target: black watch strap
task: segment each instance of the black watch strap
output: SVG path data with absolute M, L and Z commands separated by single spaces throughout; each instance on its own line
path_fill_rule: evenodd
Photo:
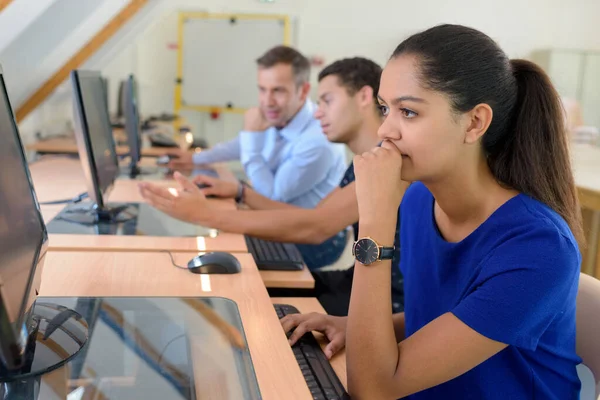
M 382 260 L 390 260 L 393 258 L 394 252 L 394 247 L 380 247 L 380 255 L 379 259 Z
M 245 184 L 243 181 L 239 181 L 238 185 L 238 189 L 237 193 L 235 197 L 235 202 L 238 203 L 238 204 L 243 202 L 244 200 L 244 196 Z

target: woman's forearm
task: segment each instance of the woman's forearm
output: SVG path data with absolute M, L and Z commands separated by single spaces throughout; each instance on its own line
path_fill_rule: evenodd
M 356 261 L 348 319 L 346 348 L 349 394 L 357 399 L 370 398 L 387 398 L 389 394 L 386 379 L 392 379 L 398 360 L 398 343 L 392 316 L 391 281 L 391 260 L 385 260 L 366 266 Z M 394 242 L 395 226 L 394 218 L 391 224 L 389 220 L 370 226 L 359 225 L 360 238 L 369 236 L 381 246 L 392 246 Z

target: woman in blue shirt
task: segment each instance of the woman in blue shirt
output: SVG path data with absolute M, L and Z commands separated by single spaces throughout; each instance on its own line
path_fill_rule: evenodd
M 328 357 L 346 345 L 348 391 L 355 399 L 578 399 L 580 385 L 575 366 L 581 361 L 575 352 L 575 309 L 580 259 L 578 241 L 583 241 L 579 207 L 570 163 L 561 105 L 555 89 L 539 67 L 525 60 L 509 60 L 495 42 L 481 32 L 458 25 L 441 25 L 412 36 L 398 46 L 382 73 L 379 97 L 385 119 L 379 131 L 383 145 L 354 159 L 361 239 L 369 236 L 378 246 L 392 247 L 399 203 L 401 264 L 392 266 L 390 260 L 366 261 L 357 256 L 348 318 L 312 314 L 286 317 L 281 321 L 286 332 L 295 328 L 289 340 L 293 343 L 308 330 L 323 331 L 331 341 L 325 351 Z M 391 315 L 390 268 L 400 268 L 405 278 L 405 313 Z

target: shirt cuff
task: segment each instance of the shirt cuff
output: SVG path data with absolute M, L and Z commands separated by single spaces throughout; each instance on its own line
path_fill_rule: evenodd
M 203 162 L 201 152 L 194 152 L 192 155 L 192 160 L 193 164 L 200 165 L 198 164 L 203 164 L 206 162 Z
M 259 132 L 241 131 L 239 135 L 240 141 L 241 155 L 240 159 L 243 164 L 249 161 L 253 156 L 261 154 L 265 144 L 266 140 L 266 132 Z

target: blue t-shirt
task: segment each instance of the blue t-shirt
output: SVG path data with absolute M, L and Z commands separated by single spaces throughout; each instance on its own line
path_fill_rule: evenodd
M 450 381 L 410 396 L 409 399 L 558 399 L 563 400 L 578 399 L 580 388 L 576 365 L 582 361 L 575 352 L 575 310 L 579 276 L 580 254 L 575 240 L 566 222 L 555 212 L 545 205 L 523 194 L 519 194 L 504 204 L 470 235 L 459 243 L 450 243 L 441 236 L 434 219 L 434 197 L 422 183 L 413 183 L 405 194 L 401 207 L 401 259 L 400 268 L 405 280 L 405 312 L 407 337 L 444 313 L 450 312 L 467 325 L 486 337 L 507 344 L 507 348 L 468 372 Z

